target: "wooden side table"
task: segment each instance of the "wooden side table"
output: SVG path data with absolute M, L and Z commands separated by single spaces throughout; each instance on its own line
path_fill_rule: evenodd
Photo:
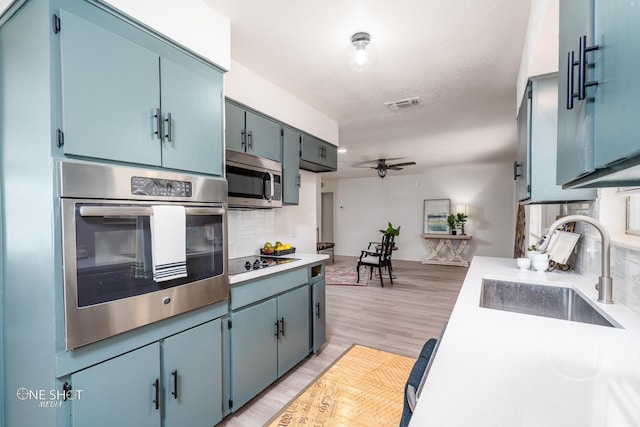
M 448 265 L 469 267 L 469 261 L 463 257 L 462 253 L 468 242 L 472 237 L 468 235 L 431 234 L 421 234 L 431 252 L 421 260 L 423 264 L 427 264 Z M 439 253 L 445 245 L 450 251 L 450 255 L 446 256 Z

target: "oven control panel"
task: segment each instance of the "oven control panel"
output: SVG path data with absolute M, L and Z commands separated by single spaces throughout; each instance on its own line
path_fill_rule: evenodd
M 135 195 L 163 197 L 192 197 L 192 183 L 188 181 L 184 181 L 160 179 L 145 177 L 133 176 L 131 179 L 131 193 Z

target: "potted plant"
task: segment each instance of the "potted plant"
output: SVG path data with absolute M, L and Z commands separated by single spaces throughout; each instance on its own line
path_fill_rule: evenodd
M 457 213 L 456 216 L 456 225 L 459 229 L 460 228 L 461 233 L 459 234 L 464 235 L 465 235 L 464 225 L 467 220 L 468 216 L 466 214 L 462 213 Z
M 400 226 L 399 226 L 396 228 L 394 228 L 391 222 L 388 222 L 388 227 L 385 229 L 380 229 L 379 232 L 383 234 L 390 234 L 394 236 L 398 236 L 400 231 Z
M 457 216 L 452 214 L 447 217 L 447 222 L 450 229 L 452 235 L 456 235 L 457 221 Z

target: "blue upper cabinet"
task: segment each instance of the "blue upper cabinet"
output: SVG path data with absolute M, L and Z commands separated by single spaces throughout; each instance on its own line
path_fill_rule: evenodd
M 594 100 L 597 117 L 594 128 L 597 143 L 594 147 L 595 168 L 605 167 L 628 157 L 640 154 L 640 128 L 637 121 L 640 116 L 640 105 L 638 101 L 640 94 L 640 55 L 640 11 L 634 1 L 614 1 L 598 0 L 596 4 L 596 37 L 594 42 L 601 45 L 596 55 L 597 60 L 596 64 L 598 88 L 602 93 L 595 92 Z
M 517 201 L 521 201 L 529 199 L 531 194 L 530 185 L 530 123 L 531 81 L 529 81 L 522 101 L 518 110 L 517 123 L 518 132 L 517 153 L 517 159 L 514 163 L 514 180 L 516 183 L 516 195 Z
M 516 182 L 516 189 L 517 201 L 525 203 L 544 203 L 569 201 L 592 200 L 596 198 L 596 189 L 564 189 L 555 183 L 554 171 L 559 166 L 564 167 L 556 158 L 558 107 L 557 101 L 558 85 L 557 73 L 553 73 L 530 78 L 518 113 L 518 160 L 514 168 L 514 178 Z
M 154 134 L 156 122 L 153 117 L 160 104 L 159 58 L 157 54 L 125 39 L 73 14 L 63 10 L 59 16 L 64 25 L 64 31 L 60 31 L 63 122 L 65 154 L 84 156 L 143 164 L 161 165 L 161 155 L 159 139 Z
M 245 152 L 246 139 L 245 132 L 245 109 L 227 100 L 225 103 L 225 148 L 236 151 Z
M 578 84 L 577 80 L 578 72 L 575 63 L 578 59 L 579 38 L 584 35 L 589 41 L 593 40 L 593 33 L 589 31 L 592 26 L 589 16 L 589 3 L 593 0 L 563 0 L 560 4 L 561 19 L 559 29 L 559 64 L 560 69 L 558 87 L 558 142 L 557 149 L 558 163 L 564 166 L 557 168 L 557 184 L 563 184 L 594 170 L 593 159 L 593 138 L 592 125 L 593 105 L 585 99 L 581 100 L 573 96 Z
M 222 158 L 223 154 L 222 133 L 222 74 L 210 68 L 201 65 L 199 70 L 188 69 L 162 57 L 161 62 L 161 85 L 164 132 L 162 147 L 162 165 L 167 168 L 188 170 L 222 176 L 223 169 Z
M 558 102 L 558 163 L 564 166 L 557 169 L 557 183 L 567 187 L 596 187 L 638 185 L 640 181 L 640 131 L 635 120 L 640 113 L 640 105 L 637 101 L 640 91 L 640 84 L 637 77 L 640 72 L 640 52 L 637 48 L 640 37 L 640 10 L 630 1 L 578 0 L 563 0 L 560 4 L 560 23 L 559 56 L 560 71 Z
M 314 172 L 328 172 L 337 170 L 337 147 L 334 145 L 308 134 L 303 133 L 302 138 L 300 168 Z
M 64 154 L 155 166 L 218 175 L 223 173 L 222 114 L 222 76 L 219 71 L 189 56 L 173 54 L 170 59 L 116 32 L 111 31 L 95 22 L 65 10 L 60 10 L 60 50 L 63 148 Z M 109 21 L 102 18 L 95 21 L 102 23 Z M 105 12 L 95 11 L 98 16 Z
M 283 203 L 289 205 L 297 205 L 299 202 L 299 190 L 301 186 L 301 177 L 299 168 L 300 160 L 300 148 L 301 132 L 287 127 L 283 127 L 282 138 L 282 161 L 283 183 Z
M 282 148 L 281 133 L 282 125 L 276 121 L 235 103 L 227 99 L 225 106 L 225 119 L 226 123 L 225 138 L 226 148 L 237 151 L 244 152 L 257 156 L 280 162 L 282 160 L 281 153 Z

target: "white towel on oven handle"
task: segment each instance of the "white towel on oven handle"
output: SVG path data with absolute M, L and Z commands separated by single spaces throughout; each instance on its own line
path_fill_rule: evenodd
M 160 205 L 152 206 L 152 213 L 150 222 L 152 249 L 153 271 L 153 277 L 156 282 L 166 281 L 187 276 L 186 259 L 186 215 L 184 206 Z

